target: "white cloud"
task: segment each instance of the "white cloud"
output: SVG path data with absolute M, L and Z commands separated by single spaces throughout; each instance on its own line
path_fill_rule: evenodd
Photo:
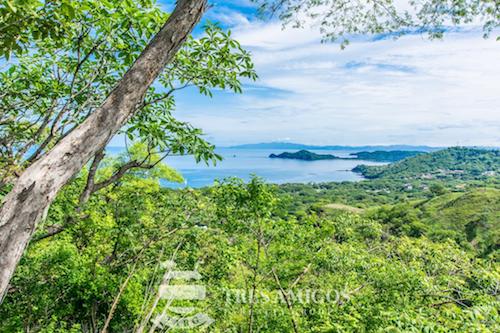
M 236 26 L 241 27 L 247 27 L 250 25 L 250 21 L 246 16 L 239 12 L 226 7 L 215 6 L 209 10 L 206 16 L 207 19 L 223 24 L 225 26 L 232 27 Z
M 499 45 L 494 39 L 483 40 L 480 32 L 449 33 L 443 41 L 430 41 L 419 35 L 409 35 L 396 40 L 371 41 L 366 38 L 354 42 L 342 52 L 337 44 L 321 44 L 319 35 L 313 30 L 282 29 L 279 23 L 248 22 L 235 28 L 234 34 L 243 45 L 251 50 L 260 80 L 242 95 L 218 97 L 204 105 L 182 104 L 191 110 L 181 112 L 184 118 L 207 131 L 220 144 L 227 144 L 273 140 L 288 137 L 293 141 L 320 144 L 390 144 L 395 143 L 445 145 L 463 144 L 472 145 L 500 145 L 500 95 L 497 90 L 500 86 Z
M 290 47 L 294 47 L 315 41 L 320 41 L 321 38 L 317 34 L 313 28 L 299 29 L 294 29 L 284 28 L 280 22 L 274 22 L 268 23 L 260 21 L 255 21 L 252 27 L 246 28 L 237 27 L 234 30 L 235 35 L 242 44 L 250 47 L 254 47 L 268 51 L 284 50 Z

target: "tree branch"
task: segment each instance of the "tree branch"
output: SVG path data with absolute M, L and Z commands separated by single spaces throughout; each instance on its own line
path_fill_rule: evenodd
M 93 161 L 90 167 L 85 187 L 79 198 L 79 205 L 76 211 L 80 212 L 83 205 L 87 202 L 94 190 L 95 180 L 95 176 L 98 169 L 100 163 L 105 156 L 104 149 L 101 149 L 94 157 Z

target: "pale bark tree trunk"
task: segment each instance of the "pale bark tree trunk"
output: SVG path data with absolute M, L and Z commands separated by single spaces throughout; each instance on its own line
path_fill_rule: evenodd
M 49 206 L 62 186 L 66 184 L 73 175 L 80 171 L 90 158 L 105 146 L 110 139 L 126 122 L 132 115 L 137 106 L 142 100 L 147 90 L 165 66 L 173 57 L 199 20 L 207 7 L 207 0 L 178 0 L 175 9 L 165 24 L 148 45 L 103 103 L 100 108 L 45 155 L 23 172 L 8 195 L 4 199 L 0 212 L 0 304 L 6 293 L 10 279 L 38 223 L 45 215 Z

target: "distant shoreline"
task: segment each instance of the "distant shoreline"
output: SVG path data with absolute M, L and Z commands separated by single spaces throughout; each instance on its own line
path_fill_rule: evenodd
M 434 147 L 422 145 L 375 145 L 355 146 L 333 145 L 311 145 L 296 143 L 274 142 L 268 143 L 245 144 L 223 147 L 219 148 L 232 149 L 269 149 L 284 150 L 288 149 L 301 150 L 336 150 L 359 151 L 365 151 L 378 150 L 382 151 L 403 150 L 409 151 L 407 150 L 430 152 L 449 148 L 445 146 L 441 147 Z

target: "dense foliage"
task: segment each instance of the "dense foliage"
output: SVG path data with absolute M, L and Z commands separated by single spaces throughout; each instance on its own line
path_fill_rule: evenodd
M 467 182 L 465 187 L 456 188 L 453 180 L 430 184 L 429 188 L 407 191 L 399 179 L 311 185 L 268 185 L 255 178 L 246 184 L 236 179 L 229 179 L 202 190 L 170 190 L 159 186 L 160 174 L 129 174 L 114 185 L 92 195 L 79 214 L 74 214 L 85 178 L 85 172 L 60 194 L 22 261 L 0 312 L 0 332 L 97 332 L 106 327 L 112 332 L 158 330 L 165 324 L 153 319 L 165 311 L 171 316 L 180 316 L 174 310 L 181 306 L 190 306 L 195 313 L 204 313 L 214 320 L 208 328 L 198 327 L 190 331 L 242 332 L 497 332 L 500 328 L 498 286 L 500 275 L 498 263 L 500 194 L 497 184 L 477 181 Z M 207 289 L 207 298 L 196 301 L 177 301 L 173 304 L 160 297 L 159 285 L 179 283 L 168 279 L 168 267 L 162 264 L 172 260 L 179 270 L 196 270 L 203 278 L 197 282 Z M 66 224 L 64 231 L 50 237 L 41 237 L 54 226 Z M 390 187 L 392 191 L 377 191 L 382 187 Z

